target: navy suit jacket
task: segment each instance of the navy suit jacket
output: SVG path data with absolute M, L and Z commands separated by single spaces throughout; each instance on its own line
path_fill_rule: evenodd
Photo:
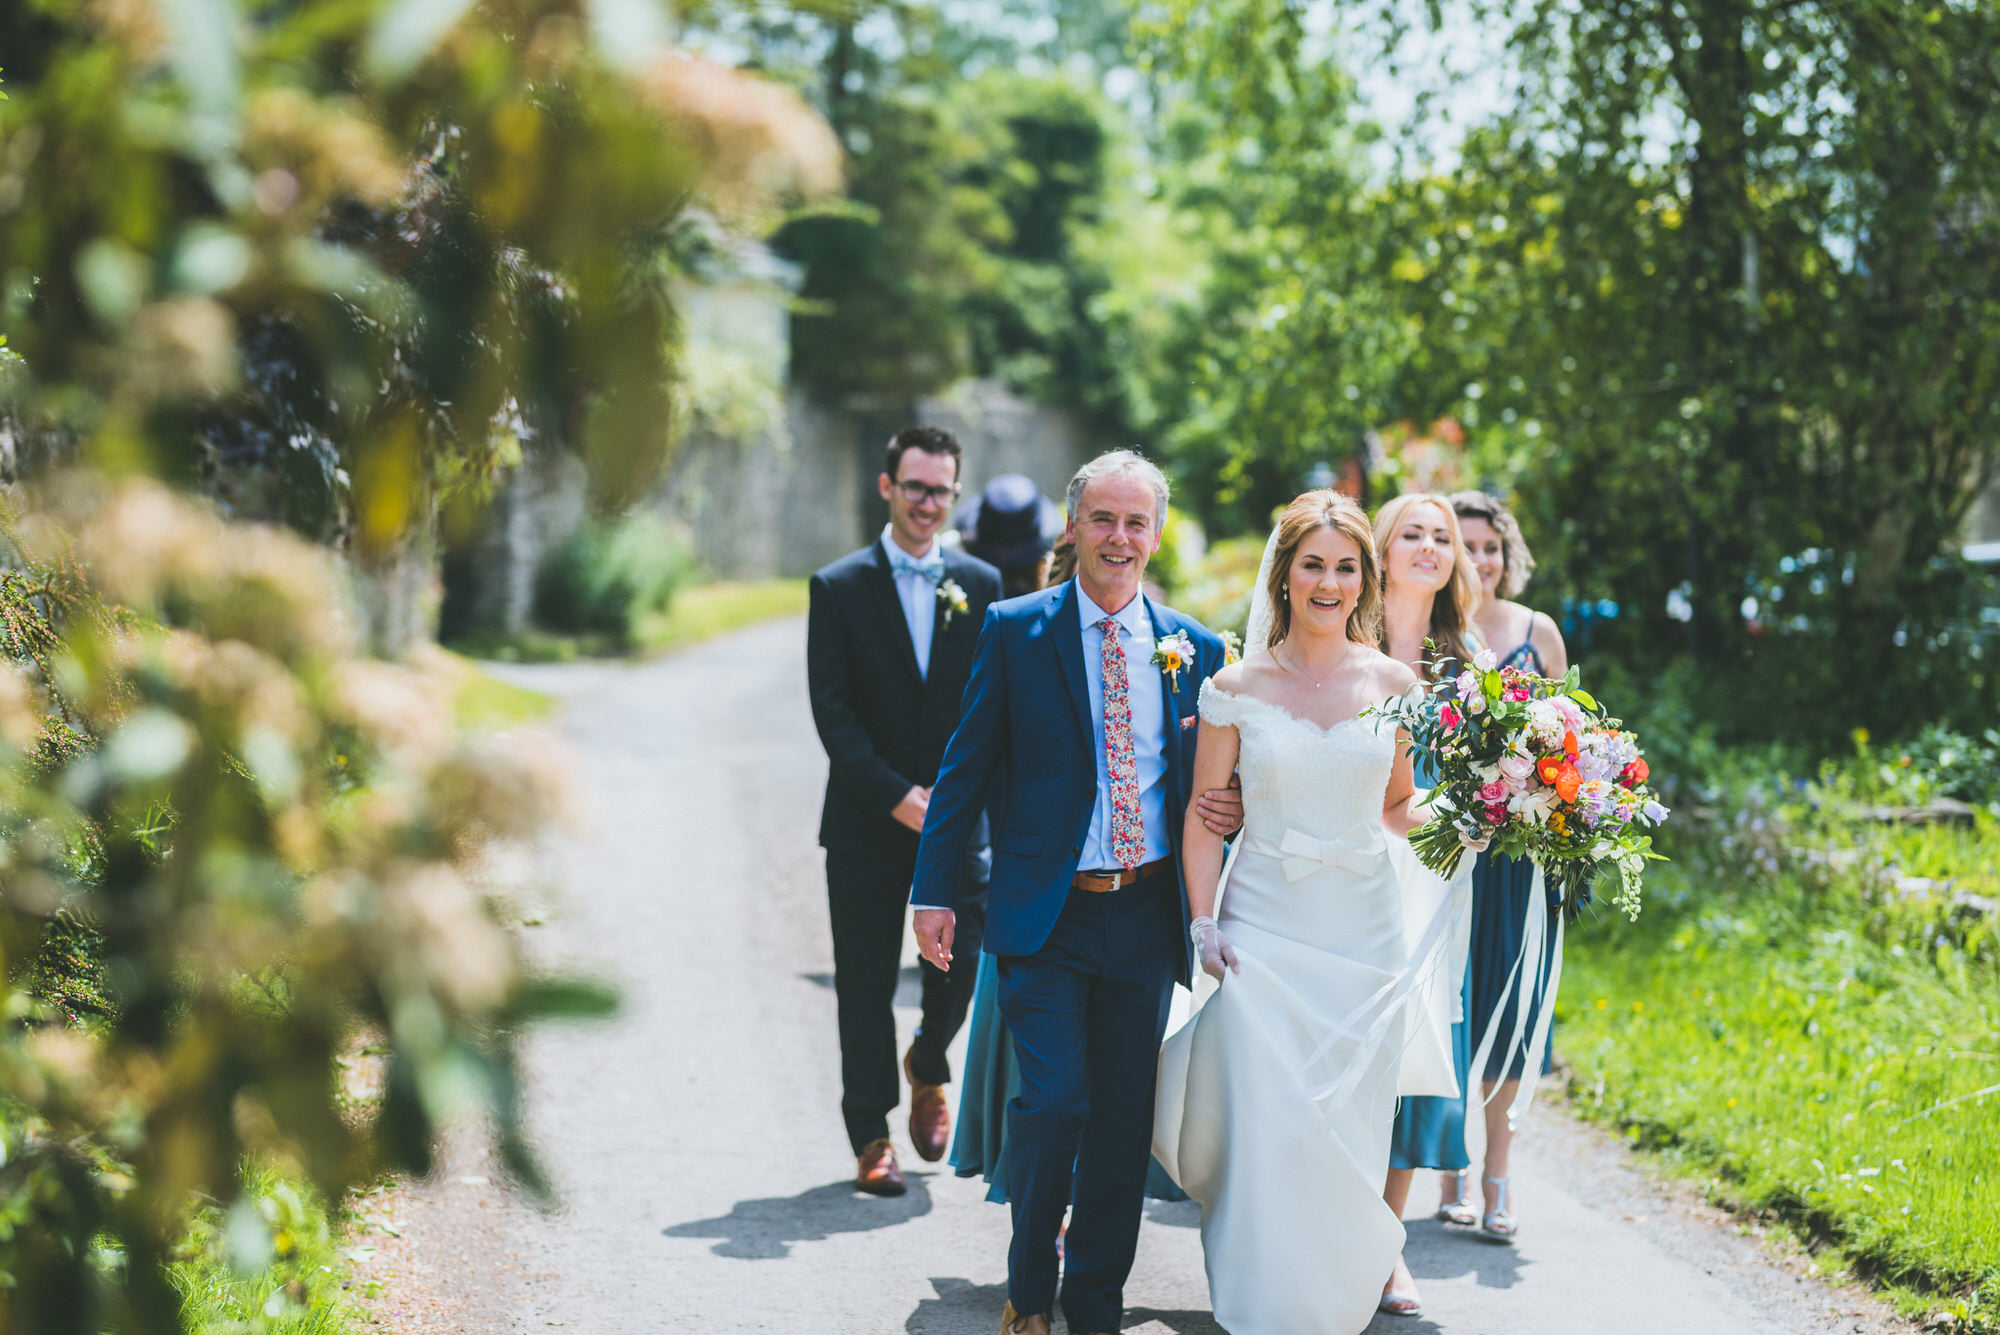
M 959 583 L 967 597 L 967 612 L 946 617 L 942 603 L 936 609 L 928 673 L 921 674 L 882 538 L 818 571 L 811 579 L 807 647 L 808 686 L 815 723 L 830 761 L 819 840 L 830 851 L 905 863 L 915 855 L 918 836 L 890 815 L 913 785 L 932 786 L 947 742 L 958 722 L 977 633 L 988 607 L 1001 596 L 1000 574 L 990 565 L 956 549 L 944 549 L 946 577 Z
M 1074 581 L 1054 587 L 995 604 L 989 609 L 976 647 L 960 723 L 946 748 L 921 839 L 911 901 L 916 906 L 953 907 L 958 866 L 995 776 L 1001 827 L 994 830 L 984 949 L 998 956 L 1032 955 L 1046 943 L 1067 899 L 1097 798 L 1095 736 L 1083 661 L 1079 607 Z M 1221 640 L 1191 618 L 1149 601 L 1156 637 L 1184 630 L 1195 647 L 1196 662 L 1180 673 L 1178 688 L 1163 689 L 1166 711 L 1167 821 L 1178 868 L 1195 751 L 1197 702 L 1201 684 L 1225 663 Z M 1176 967 L 1183 984 L 1191 978 L 1191 956 L 1184 949 Z M 1134 664 L 1133 670 L 1159 671 L 1149 664 Z M 1180 912 L 1187 913 L 1183 886 Z

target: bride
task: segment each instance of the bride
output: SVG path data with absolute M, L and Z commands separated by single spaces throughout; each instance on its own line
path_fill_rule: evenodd
M 1434 986 L 1453 951 L 1467 891 L 1462 881 L 1407 921 L 1403 878 L 1420 874 L 1402 841 L 1421 822 L 1405 735 L 1360 711 L 1413 686 L 1412 670 L 1375 649 L 1383 586 L 1368 519 L 1351 500 L 1331 491 L 1303 494 L 1278 519 L 1254 593 L 1248 656 L 1203 685 L 1194 790 L 1219 787 L 1240 769 L 1246 823 L 1226 874 L 1223 841 L 1193 816 L 1184 831 L 1185 881 L 1202 968 L 1220 987 L 1161 1053 L 1154 1154 L 1202 1209 L 1202 1235 L 1215 1319 L 1235 1335 L 1356 1334 L 1368 1324 L 1403 1243 L 1403 1226 L 1380 1197 L 1398 1093 L 1457 1094 L 1438 997 L 1456 990 Z

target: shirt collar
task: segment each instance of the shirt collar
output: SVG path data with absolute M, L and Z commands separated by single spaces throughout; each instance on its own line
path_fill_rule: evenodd
M 904 551 L 904 555 L 911 555 L 894 540 L 892 525 L 886 524 L 879 537 L 885 556 L 894 551 Z M 941 555 L 942 549 L 940 539 L 934 536 L 930 545 L 923 553 L 912 555 L 911 559 L 919 561 L 927 560 L 934 555 Z
M 1124 633 L 1135 637 L 1150 636 L 1151 622 L 1145 594 L 1141 592 L 1114 616 Z M 1107 614 L 1087 593 L 1078 581 L 1076 589 L 1082 623 L 1086 628 L 1096 626 Z

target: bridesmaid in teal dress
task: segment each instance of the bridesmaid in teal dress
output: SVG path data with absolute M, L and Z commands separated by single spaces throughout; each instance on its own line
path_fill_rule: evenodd
M 1384 652 L 1410 665 L 1427 682 L 1455 672 L 1454 663 L 1468 663 L 1481 645 L 1472 624 L 1479 588 L 1452 505 L 1436 493 L 1409 493 L 1386 502 L 1375 518 L 1374 537 L 1385 575 L 1385 613 L 1379 644 Z M 1411 1097 L 1400 1100 L 1391 1142 L 1390 1167 L 1384 1191 L 1385 1202 L 1401 1216 L 1416 1168 L 1444 1169 L 1447 1207 L 1458 1209 L 1460 1175 L 1469 1165 L 1464 1136 L 1465 1099 Z M 1381 1311 L 1413 1317 L 1421 1311 L 1420 1295 L 1401 1256 L 1383 1289 Z M 1461 1091 L 1465 1088 L 1472 1055 L 1469 1026 L 1463 1022 L 1452 1027 L 1453 1054 Z M 1415 781 L 1422 787 L 1434 786 L 1437 777 L 1420 766 Z
M 1480 1234 L 1494 1241 L 1512 1243 L 1519 1227 L 1509 1200 L 1509 1158 L 1514 1135 L 1506 1114 L 1526 1067 L 1526 1041 L 1509 1051 L 1504 1041 L 1518 1028 L 1531 1035 L 1547 999 L 1538 985 L 1522 1017 L 1519 1004 L 1505 984 L 1522 949 L 1523 926 L 1533 885 L 1534 865 L 1528 860 L 1482 854 L 1474 872 L 1474 911 L 1468 972 L 1466 1012 L 1470 1034 L 1481 1035 L 1498 1011 L 1500 1039 L 1480 1075 L 1485 1104 L 1486 1149 L 1482 1177 L 1483 1206 L 1477 1221 Z M 1520 668 L 1543 676 L 1560 677 L 1568 670 L 1566 647 L 1552 619 L 1510 599 L 1524 588 L 1535 563 L 1514 518 L 1495 497 L 1476 491 L 1451 497 L 1482 593 L 1474 621 L 1486 645 L 1513 646 L 1501 657 L 1500 666 Z M 1546 978 L 1554 956 L 1556 903 L 1542 905 L 1549 918 L 1539 978 Z M 1545 1050 L 1538 1074 L 1547 1074 L 1551 1063 Z

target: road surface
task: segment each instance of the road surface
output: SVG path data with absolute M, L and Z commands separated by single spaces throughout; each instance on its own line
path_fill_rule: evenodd
M 816 829 L 825 765 L 806 706 L 802 620 L 787 618 L 651 663 L 495 668 L 512 680 L 562 697 L 557 725 L 573 749 L 591 825 L 547 850 L 550 910 L 525 931 L 537 956 L 615 979 L 626 1001 L 613 1023 L 541 1030 L 528 1047 L 533 1128 L 563 1205 L 544 1215 L 512 1201 L 473 1136 L 455 1144 L 435 1179 L 369 1201 L 362 1214 L 377 1318 L 403 1335 L 545 1332 L 845 1332 L 992 1335 L 1004 1297 L 1007 1210 L 984 1202 L 982 1185 L 921 1164 L 902 1142 L 912 1189 L 898 1201 L 857 1195 L 841 1122 L 830 947 Z M 1413 1219 L 1408 1254 L 1427 1306 L 1420 1318 L 1377 1317 L 1370 1335 L 1795 1335 L 1902 1330 L 1865 1294 L 1823 1286 L 1630 1162 L 1609 1138 L 1576 1122 L 1553 1098 L 1540 1102 L 1516 1149 L 1519 1246 L 1501 1247 Z M 1127 1332 L 1219 1335 L 1209 1312 L 1195 1205 L 1149 1206 L 1128 1297 Z M 1421 1174 L 1412 1210 L 1435 1203 L 1435 1178 Z M 1339 1246 L 1339 1219 L 1327 1220 L 1327 1246 Z M 905 1042 L 917 1012 L 901 1005 Z M 914 971 L 899 1001 L 915 1001 Z

